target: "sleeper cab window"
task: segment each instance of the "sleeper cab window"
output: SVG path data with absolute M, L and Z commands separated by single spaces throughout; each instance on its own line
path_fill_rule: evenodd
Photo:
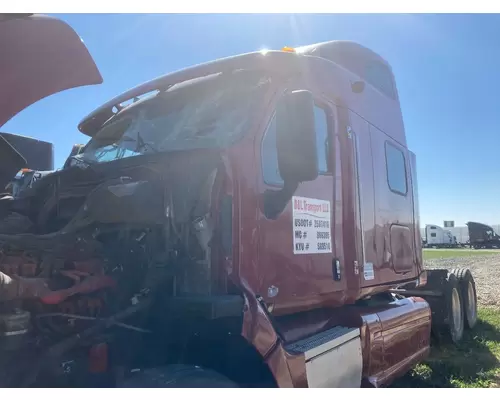
M 390 190 L 403 196 L 407 195 L 407 185 L 406 170 L 405 157 L 403 151 L 389 142 L 385 143 L 387 179 Z
M 283 181 L 279 172 L 276 141 L 276 119 L 274 115 L 268 126 L 262 142 L 261 155 L 262 168 L 264 181 L 267 185 L 283 186 Z M 315 106 L 314 111 L 315 116 L 316 138 L 318 158 L 318 170 L 321 175 L 329 172 L 328 161 L 329 154 L 328 127 L 327 111 L 319 106 Z
M 366 80 L 384 94 L 392 99 L 396 99 L 393 76 L 389 68 L 385 65 L 377 61 L 372 61 L 367 64 L 365 70 L 365 76 Z

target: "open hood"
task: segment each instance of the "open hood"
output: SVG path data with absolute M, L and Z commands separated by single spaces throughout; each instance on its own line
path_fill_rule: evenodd
M 35 15 L 23 16 L 8 14 L 0 14 L 0 127 L 18 113 L 38 100 L 61 91 L 76 87 L 102 83 L 102 78 L 91 56 L 83 42 L 73 29 L 63 21 L 43 15 Z
M 43 15 L 27 14 L 0 14 L 0 127 L 28 106 L 48 96 L 71 88 L 102 83 L 102 77 L 85 45 L 73 29 L 63 21 Z M 0 192 L 25 163 L 13 147 L 6 144 L 4 140 L 0 140 Z

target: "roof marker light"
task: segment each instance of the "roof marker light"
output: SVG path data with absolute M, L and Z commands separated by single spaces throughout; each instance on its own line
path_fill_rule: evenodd
M 296 49 L 286 46 L 281 49 L 284 52 L 288 52 L 293 53 L 297 52 L 294 50 Z

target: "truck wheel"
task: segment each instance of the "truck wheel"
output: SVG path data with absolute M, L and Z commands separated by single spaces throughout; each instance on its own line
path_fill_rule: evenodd
M 451 271 L 457 276 L 459 280 L 459 284 L 462 294 L 462 298 L 464 311 L 465 323 L 465 327 L 468 329 L 473 329 L 477 322 L 477 296 L 475 284 L 472 274 L 468 268 L 458 268 Z
M 444 339 L 453 343 L 458 343 L 462 338 L 464 330 L 464 312 L 463 307 L 462 294 L 458 279 L 456 275 L 450 272 L 444 285 L 442 302 L 444 310 L 445 322 L 442 326 L 441 333 Z
M 215 371 L 206 369 L 202 367 L 190 365 L 182 365 L 171 365 L 134 372 L 117 387 L 127 388 L 238 388 L 237 384 L 229 380 Z

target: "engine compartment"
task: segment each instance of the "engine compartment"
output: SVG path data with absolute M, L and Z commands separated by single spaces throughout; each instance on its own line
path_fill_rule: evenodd
M 0 282 L 0 365 L 9 365 L 15 360 L 16 368 L 1 368 L 0 386 L 28 386 L 33 384 L 48 364 L 69 351 L 97 343 L 106 328 L 112 327 L 121 332 L 148 333 L 148 329 L 135 323 L 144 319 L 154 296 L 209 295 L 213 292 L 211 243 L 216 222 L 213 216 L 213 203 L 219 194 L 224 175 L 219 152 L 204 151 L 200 152 L 181 152 L 166 156 L 137 157 L 97 166 L 73 167 L 53 174 L 37 182 L 19 198 L 3 203 L 4 219 L 0 221 L 0 270 L 3 274 Z M 124 323 L 134 315 L 134 323 Z M 12 224 L 12 218 L 20 222 Z

